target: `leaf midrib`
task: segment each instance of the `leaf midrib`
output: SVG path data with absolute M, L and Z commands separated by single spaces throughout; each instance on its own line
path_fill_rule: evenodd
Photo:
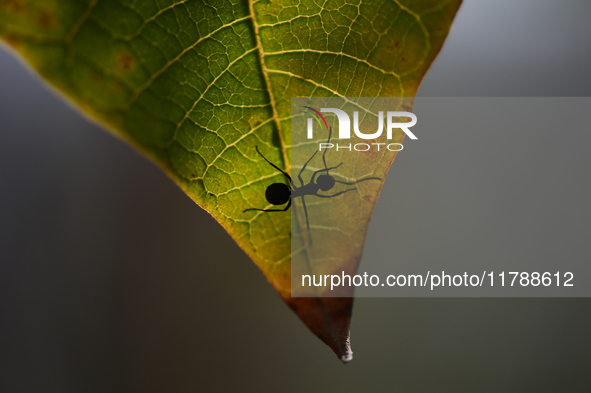
M 249 5 L 249 10 L 253 26 L 256 43 L 257 51 L 259 55 L 259 60 L 261 68 L 261 72 L 263 75 L 269 96 L 271 106 L 273 113 L 273 118 L 278 131 L 285 171 L 290 172 L 291 168 L 291 164 L 287 153 L 287 149 L 281 125 L 281 122 L 277 111 L 275 98 L 272 90 L 267 68 L 264 60 L 265 54 L 262 44 L 259 32 L 259 26 L 256 20 L 256 17 L 254 9 L 254 0 L 247 0 Z

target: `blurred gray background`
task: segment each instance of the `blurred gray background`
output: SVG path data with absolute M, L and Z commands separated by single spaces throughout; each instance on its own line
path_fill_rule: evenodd
M 591 145 L 591 97 L 417 97 L 412 110 L 419 120 L 413 130 L 418 136 L 417 140 L 404 139 L 404 150 L 398 154 L 381 192 L 371 220 L 359 273 L 378 276 L 383 285 L 359 287 L 355 296 L 498 297 L 591 297 L 591 155 L 588 150 Z M 441 279 L 443 272 L 450 276 L 468 274 L 474 286 L 446 284 L 432 290 L 430 286 L 389 286 L 384 283 L 389 275 L 421 275 L 430 283 L 426 273 Z M 544 275 L 553 283 L 528 285 L 521 275 L 514 281 L 510 272 Z M 505 286 L 501 282 L 500 272 L 505 272 Z M 482 286 L 476 283 L 482 276 L 486 276 Z M 561 273 L 558 286 L 555 273 Z M 495 280 L 491 287 L 491 272 Z
M 248 258 L 214 220 L 191 201 L 151 163 L 95 125 L 88 122 L 48 90 L 11 55 L 2 50 L 0 64 L 0 392 L 172 392 L 207 391 L 308 392 L 388 391 L 413 392 L 588 392 L 591 385 L 591 301 L 587 299 L 357 299 L 352 326 L 353 363 L 345 366 L 297 320 Z M 589 48 L 591 4 L 588 0 L 465 0 L 445 47 L 423 82 L 420 96 L 591 96 L 591 54 Z M 407 168 L 402 160 L 395 163 L 390 176 L 408 176 L 407 169 L 428 171 L 434 163 L 425 161 L 423 168 Z M 410 225 L 414 217 L 407 215 L 398 225 Z

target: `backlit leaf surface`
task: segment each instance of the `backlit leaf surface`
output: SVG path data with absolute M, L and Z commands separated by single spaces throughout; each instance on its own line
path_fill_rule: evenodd
M 291 213 L 269 214 L 242 213 L 244 209 L 260 205 L 267 185 L 282 177 L 256 154 L 255 146 L 280 167 L 290 170 L 290 97 L 332 96 L 353 97 L 413 97 L 425 72 L 442 45 L 461 0 L 303 0 L 299 1 L 191 0 L 0 0 L 0 36 L 51 84 L 85 112 L 156 161 L 193 200 L 212 214 L 254 261 L 283 298 L 303 321 L 344 360 L 349 356 L 348 332 L 352 305 L 352 298 L 294 298 L 290 297 Z

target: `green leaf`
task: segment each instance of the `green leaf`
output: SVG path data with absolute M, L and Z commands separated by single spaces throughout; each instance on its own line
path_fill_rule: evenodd
M 299 1 L 197 0 L 169 1 L 93 0 L 0 0 L 0 36 L 54 87 L 95 120 L 148 155 L 198 204 L 211 213 L 255 262 L 283 298 L 315 334 L 328 344 L 342 359 L 350 356 L 348 340 L 352 298 L 294 298 L 290 297 L 291 254 L 290 213 L 254 214 L 243 210 L 263 203 L 265 187 L 282 176 L 255 153 L 258 145 L 269 160 L 290 171 L 290 97 L 332 96 L 367 97 L 371 96 L 414 97 L 420 81 L 442 45 L 461 0 L 355 0 Z M 393 157 L 383 162 L 383 179 Z M 363 246 L 364 231 L 358 249 Z

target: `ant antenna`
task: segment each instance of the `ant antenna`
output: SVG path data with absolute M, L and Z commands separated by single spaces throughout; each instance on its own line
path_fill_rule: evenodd
M 328 175 L 328 169 L 325 156 L 328 149 L 324 149 L 326 150 L 323 153 L 323 161 L 325 168 L 325 169 Z M 332 133 L 332 127 L 330 127 L 329 130 L 329 134 L 327 142 L 328 145 L 330 142 L 330 141 Z
M 291 178 L 291 176 L 281 169 L 271 162 L 259 151 L 258 146 L 255 146 L 255 148 L 258 154 L 268 163 L 288 178 L 292 189 L 294 188 L 293 186 L 293 182 Z

